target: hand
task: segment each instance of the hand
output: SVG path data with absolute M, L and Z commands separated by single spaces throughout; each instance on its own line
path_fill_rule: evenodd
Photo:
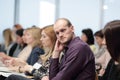
M 99 76 L 103 76 L 104 72 L 105 74 L 105 69 L 103 67 L 99 72 Z
M 0 58 L 3 63 L 4 63 L 5 60 L 9 60 L 13 57 L 11 57 L 2 52 L 0 52 L 0 57 L 2 58 Z
M 6 66 L 10 67 L 8 66 L 12 66 L 12 64 L 14 60 L 15 59 L 10 59 L 8 60 L 4 60 L 3 62 Z
M 62 44 L 57 40 L 54 48 L 52 58 L 57 58 L 61 55 L 60 54 L 64 47 L 64 45 Z
M 64 46 L 64 45 L 59 42 L 59 40 L 57 40 L 55 46 L 54 51 L 61 52 L 63 50 Z
M 0 57 L 3 57 L 7 55 L 3 52 L 0 52 Z
M 7 55 L 3 52 L 0 52 L 0 57 L 5 58 L 9 58 L 11 57 Z
M 9 66 L 8 68 L 10 71 L 19 72 L 19 66 Z
M 48 76 L 44 76 L 41 80 L 49 80 L 49 77 Z
M 33 69 L 33 67 L 32 66 L 27 64 L 28 65 L 22 66 L 10 66 L 8 67 L 10 71 L 11 70 L 16 72 L 25 73 L 27 71 L 31 73 L 31 72 Z M 31 70 L 31 71 L 30 72 L 30 70 Z
M 7 66 L 21 66 L 22 67 L 26 65 L 27 63 L 21 59 L 17 58 L 11 58 L 8 60 L 4 60 L 4 64 Z
M 19 66 L 24 67 L 27 63 L 23 60 L 19 58 L 13 58 L 12 65 L 15 66 Z
M 20 70 L 23 72 L 27 72 L 26 71 L 31 73 L 33 69 L 33 66 L 26 64 L 23 68 L 22 66 Z

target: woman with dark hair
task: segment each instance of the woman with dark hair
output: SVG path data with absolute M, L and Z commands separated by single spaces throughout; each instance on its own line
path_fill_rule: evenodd
M 13 26 L 12 31 L 12 35 L 13 41 L 16 41 L 16 31 L 20 29 L 23 29 L 23 26 L 20 24 L 16 24 L 14 25 Z
M 81 39 L 88 44 L 93 52 L 95 52 L 96 48 L 94 44 L 94 40 L 93 31 L 89 28 L 85 29 L 83 29 L 82 32 Z
M 96 48 L 95 57 L 96 69 L 98 73 L 99 76 L 102 76 L 104 74 L 106 67 L 108 63 L 111 58 L 109 53 L 106 47 L 106 45 L 103 41 L 104 39 L 104 35 L 102 31 L 103 30 L 98 30 L 100 31 L 95 32 L 94 37 L 95 35 L 95 42 L 97 43 L 98 47 Z
M 104 29 L 103 32 L 105 36 L 105 40 L 106 42 L 107 48 L 110 54 L 112 59 L 110 60 L 108 65 L 106 71 L 101 80 L 120 80 L 120 34 L 119 36 L 120 32 L 120 20 L 116 20 L 112 21 L 106 24 Z
M 20 52 L 21 50 L 22 52 L 22 50 L 26 45 L 23 40 L 22 38 L 24 29 L 20 29 L 16 31 L 16 42 L 11 48 L 9 52 L 9 56 L 16 57 L 17 57 Z

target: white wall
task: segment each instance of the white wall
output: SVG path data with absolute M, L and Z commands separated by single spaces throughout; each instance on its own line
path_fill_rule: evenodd
M 50 4 L 54 6 L 55 6 L 55 0 L 20 0 L 20 11 L 19 16 L 20 14 L 19 18 L 20 16 L 19 23 L 21 24 L 26 28 L 31 26 L 34 25 L 41 27 L 42 27 L 49 24 L 53 24 L 54 22 L 53 23 L 54 20 L 54 15 L 55 15 L 54 11 L 52 15 L 49 15 L 53 12 L 51 12 L 52 10 L 49 5 L 45 5 L 49 3 Z M 45 8 L 43 8 L 44 5 Z M 42 13 L 45 12 L 47 13 Z
M 40 15 L 39 10 L 39 4 L 40 0 L 20 0 L 20 9 L 19 13 L 20 11 L 19 16 L 19 23 L 23 25 L 25 27 L 23 28 L 32 27 L 30 26 L 34 25 L 38 26 L 39 22 L 39 13 Z
M 92 28 L 94 32 L 95 31 L 98 30 L 100 28 L 99 24 L 100 20 L 99 22 L 100 18 L 100 9 L 99 11 L 100 7 L 100 3 L 99 0 L 60 0 L 60 7 L 59 5 L 60 10 L 59 17 L 65 17 L 69 19 L 70 19 L 70 20 L 73 24 L 75 28 L 76 35 L 81 35 L 81 30 L 85 28 Z
M 4 0 L 0 0 L 0 43 L 4 42 L 3 41 L 3 37 L 2 39 L 3 35 L 2 37 L 2 31 L 7 28 L 10 27 L 8 28 L 12 28 L 12 27 L 14 23 L 14 0 L 6 0 L 8 1 Z
M 54 24 L 56 12 L 56 9 L 55 0 L 40 0 L 40 4 L 39 8 L 40 6 L 39 13 L 40 11 L 39 18 L 39 26 L 42 27 L 46 26 L 47 25 Z
M 120 8 L 119 10 L 120 6 L 120 0 L 106 0 L 105 2 L 105 6 L 107 6 L 107 9 L 104 10 L 104 26 L 107 22 L 118 19 L 120 20 Z
M 105 27 L 100 25 L 101 13 L 100 6 L 101 8 L 101 2 L 102 0 L 19 0 L 20 4 L 19 9 L 18 22 L 19 23 L 25 28 L 32 26 L 32 25 L 41 26 L 49 24 L 50 23 L 54 23 L 54 20 L 59 17 L 64 17 L 68 18 L 72 22 L 75 27 L 75 31 L 76 35 L 80 36 L 81 34 L 81 30 L 85 28 L 89 28 L 93 29 L 94 32 L 99 29 L 103 27 Z M 12 28 L 12 27 L 14 24 L 14 4 L 15 0 L 0 0 L 0 44 L 3 40 L 2 35 L 2 31 L 6 28 Z M 109 21 L 116 19 L 120 19 L 120 9 L 119 11 L 120 4 L 120 0 L 103 0 L 104 2 L 105 5 L 107 5 L 108 9 L 104 10 L 103 19 L 103 23 L 104 25 Z M 42 17 L 42 20 L 40 16 L 40 15 L 44 9 L 41 10 L 40 3 L 42 1 L 46 1 L 52 4 L 52 5 L 56 4 L 55 7 L 58 12 L 57 13 L 56 15 L 55 12 L 53 18 L 50 17 L 50 19 L 48 18 Z M 52 13 L 48 6 L 48 14 L 51 13 Z M 45 23 L 46 20 L 46 24 Z M 58 2 L 60 3 L 57 3 Z M 43 23 L 45 24 L 42 24 Z
M 0 0 L 0 38 L 1 36 L 0 41 L 1 44 L 3 41 L 2 31 L 6 28 L 12 28 L 14 24 L 14 19 L 15 18 L 14 11 L 15 11 L 14 9 L 14 5 L 15 1 L 19 1 L 16 3 L 20 5 L 17 5 L 18 10 L 17 8 L 18 13 L 17 11 L 16 14 L 17 12 L 16 16 L 17 14 L 16 18 L 17 16 L 17 21 L 15 21 L 16 22 L 20 24 L 25 28 L 27 28 L 33 26 L 33 25 L 40 26 L 40 27 L 43 26 L 41 22 L 39 21 L 43 20 L 42 21 L 44 20 L 42 18 L 41 20 L 40 14 L 44 11 L 43 7 L 41 11 L 40 3 L 41 1 L 45 1 L 51 3 L 53 5 L 55 5 L 55 0 L 6 0 L 8 1 L 4 0 Z M 51 24 L 55 23 L 54 22 L 54 18 L 51 19 L 51 18 L 48 20 L 47 19 L 46 17 L 41 17 L 44 18 L 45 21 L 47 21 L 45 25 L 44 23 L 44 26 L 50 24 L 48 23 L 52 22 Z M 50 10 L 48 6 L 48 14 L 52 13 L 51 10 L 51 8 Z M 51 21 L 50 22 L 49 20 L 53 20 Z M 55 16 L 55 13 L 54 14 Z

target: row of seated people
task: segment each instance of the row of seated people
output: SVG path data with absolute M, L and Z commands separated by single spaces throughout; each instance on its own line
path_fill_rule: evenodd
M 96 69 L 98 73 L 99 76 L 102 76 L 104 73 L 108 63 L 111 58 L 111 57 L 107 49 L 106 44 L 104 39 L 104 35 L 102 31 L 103 30 L 100 30 L 96 31 L 93 35 L 93 31 L 89 28 L 85 28 L 87 29 L 83 29 L 82 32 L 81 39 L 88 44 L 91 49 L 93 52 L 95 57 Z M 96 42 L 96 44 L 93 43 Z
M 12 58 L 5 55 L 3 54 L 5 53 L 0 53 L 0 55 L 2 58 L 4 63 L 11 68 L 16 70 L 20 72 L 23 72 L 27 74 L 35 76 L 34 78 L 36 79 L 40 79 L 44 76 L 49 75 L 49 68 L 48 70 L 49 64 L 50 66 L 49 60 L 52 55 L 53 50 L 56 40 L 56 35 L 53 29 L 53 25 L 49 25 L 51 26 L 47 26 L 41 29 L 37 28 L 29 28 L 24 30 L 22 38 L 23 38 L 23 41 L 28 45 L 19 53 L 18 58 Z M 110 49 L 112 48 L 108 48 L 108 47 L 112 45 L 110 45 L 106 44 L 110 41 L 106 42 L 105 43 L 105 39 L 109 39 L 105 36 L 109 36 L 104 31 L 104 35 L 102 34 L 103 32 L 101 30 L 97 32 L 94 34 L 96 41 L 99 46 L 100 47 L 96 50 L 95 51 L 94 44 L 94 38 L 91 36 L 89 34 L 90 29 L 87 29 L 82 31 L 83 33 L 82 38 L 81 36 L 82 41 L 86 42 L 90 47 L 94 54 L 95 58 L 96 65 L 101 65 L 101 69 L 100 70 L 96 69 L 98 70 L 98 75 L 100 76 L 104 76 L 99 78 L 100 80 L 119 80 L 119 77 L 116 77 L 116 74 L 113 75 L 111 79 L 109 77 L 108 79 L 108 75 L 110 77 L 111 73 L 107 73 L 110 72 L 105 70 L 109 70 L 108 67 L 111 66 L 111 63 L 114 64 L 114 62 L 118 62 L 116 63 L 119 64 L 117 58 L 113 57 L 114 53 L 110 52 L 112 51 Z M 116 24 L 116 26 L 118 22 L 119 24 L 120 22 L 119 20 L 115 22 L 113 21 L 106 25 L 106 27 L 110 25 Z M 19 80 L 30 80 L 24 77 L 19 76 L 17 76 L 22 78 Z M 39 64 L 39 68 L 35 66 Z M 89 39 L 93 40 L 92 41 L 92 42 L 88 40 Z M 5 80 L 9 80 L 8 78 Z M 40 35 L 40 37 L 37 36 Z M 111 57 L 110 55 L 112 53 Z M 39 48 L 40 50 L 37 49 Z M 118 54 L 117 52 L 116 54 Z M 119 29 L 119 26 L 118 27 Z M 34 30 L 35 29 L 37 30 Z M 118 31 L 119 33 L 119 30 Z M 87 34 L 89 35 L 86 35 Z M 33 61 L 35 62 L 32 62 Z M 43 67 L 40 67 L 41 66 Z
M 120 51 L 119 50 L 119 46 L 120 46 L 118 41 L 120 38 L 119 39 L 118 35 L 120 31 L 120 22 L 119 20 L 115 20 L 113 21 L 112 21 L 106 24 L 104 29 L 102 30 L 100 30 L 94 33 L 95 40 L 96 44 L 97 42 L 98 48 L 95 47 L 94 42 L 93 33 L 91 29 L 90 28 L 82 30 L 82 34 L 81 39 L 88 44 L 93 52 L 95 57 L 96 69 L 98 75 L 98 79 L 101 80 L 119 80 L 120 78 L 117 76 L 120 75 L 119 64 L 119 55 Z
M 93 36 L 93 31 L 89 28 L 86 29 L 83 29 L 82 32 L 81 39 L 89 45 L 95 56 L 96 61 L 95 59 L 97 65 L 100 65 L 101 69 L 102 70 L 98 72 L 100 72 L 99 74 L 100 76 L 103 75 L 105 69 L 110 58 L 110 56 L 106 48 L 105 42 L 104 44 L 103 42 L 103 38 L 104 40 L 102 30 L 96 32 L 94 35 L 94 36 Z M 18 29 L 21 29 L 17 31 L 16 32 L 17 37 L 16 35 L 17 38 L 16 41 L 19 45 L 18 46 L 15 42 L 14 44 L 11 39 L 12 39 L 12 36 L 10 36 L 12 32 L 11 33 L 10 29 L 8 29 L 4 30 L 4 36 L 8 34 L 9 34 L 10 39 L 5 37 L 5 40 L 9 39 L 8 40 L 8 42 L 13 43 L 9 46 L 12 46 L 12 48 L 8 50 L 7 49 L 7 54 L 10 56 L 17 57 L 19 52 L 25 47 L 25 44 L 23 40 L 22 41 L 23 30 L 21 26 L 20 25 L 15 25 L 16 28 L 18 26 Z M 97 48 L 96 45 L 93 43 L 96 42 L 98 46 Z M 94 41 L 94 37 L 95 36 L 95 39 Z M 31 63 L 32 65 L 34 64 L 32 63 Z M 98 68 L 97 70 L 99 70 Z M 30 62 L 29 63 L 30 65 Z
M 6 62 L 6 59 L 9 59 L 17 61 L 17 60 L 20 61 L 17 59 L 20 59 L 27 62 L 29 64 L 33 65 L 37 60 L 39 55 L 44 53 L 45 52 L 41 49 L 41 45 L 42 46 L 40 41 L 39 40 L 41 36 L 42 35 L 37 33 L 41 33 L 40 32 L 39 28 L 29 28 L 25 30 L 24 29 L 24 33 L 23 30 L 20 32 L 23 32 L 23 37 L 22 35 L 20 39 L 20 35 L 19 38 L 17 35 L 17 43 L 22 45 L 23 47 L 25 43 L 27 45 L 23 48 L 25 49 L 23 49 L 19 52 L 17 56 L 15 56 L 16 57 L 18 58 L 13 58 L 14 56 L 12 57 L 9 56 L 4 54 L 4 53 L 1 52 L 1 56 L 3 56 L 3 61 Z M 33 61 L 32 58 L 35 58 Z M 15 54 L 16 53 L 12 54 L 15 55 Z M 38 34 L 37 36 L 35 35 Z M 13 48 L 14 50 L 14 45 Z M 20 31 L 19 29 L 18 31 Z
M 82 30 L 82 34 L 83 33 L 81 37 L 81 39 L 89 45 L 91 49 L 94 53 L 95 54 L 96 64 L 99 64 L 101 68 L 100 69 L 102 70 L 97 69 L 100 77 L 101 76 L 102 76 L 105 71 L 104 71 L 110 58 L 109 54 L 104 43 L 103 42 L 104 37 L 103 39 L 103 37 L 102 30 L 99 31 L 94 34 L 96 41 L 98 44 L 99 45 L 98 50 L 96 48 L 94 44 L 94 39 L 92 30 L 89 28 L 87 29 Z M 38 60 L 37 56 L 41 55 L 39 54 L 35 55 L 33 52 L 37 51 L 35 50 L 37 49 L 33 49 L 33 51 L 29 59 L 28 59 L 27 63 L 31 65 L 32 65 Z M 22 46 L 23 46 L 25 41 L 20 41 L 22 40 L 23 30 L 24 29 L 19 29 L 21 30 L 16 31 L 17 39 L 16 40 L 18 43 L 19 44 Z M 20 50 L 16 50 L 17 52 L 16 53 L 14 52 L 14 54 L 11 52 L 8 52 L 13 54 L 13 55 L 9 54 L 9 56 L 17 57 L 15 54 L 20 52 L 17 51 L 21 51 Z M 16 44 L 14 44 L 13 49 L 16 47 Z M 33 57 L 32 58 L 31 60 L 31 57 L 32 56 L 35 56 Z M 15 51 L 14 50 L 10 50 L 13 51 Z M 109 56 L 106 56 L 107 55 Z M 33 59 L 34 58 L 36 59 Z
M 1 43 L 1 47 L 0 47 L 0 50 L 1 52 L 5 52 L 7 55 L 16 57 L 17 56 L 17 52 L 15 52 L 15 49 L 19 47 L 20 48 L 20 47 L 24 47 L 24 46 L 22 46 L 25 43 L 20 41 L 22 41 L 21 38 L 23 34 L 23 27 L 20 24 L 16 24 L 13 26 L 13 29 L 8 28 L 3 31 L 3 38 L 4 38 L 4 42 L 3 43 Z M 19 46 L 18 47 L 16 43 L 20 44 L 20 47 Z M 16 55 L 14 55 L 14 52 Z M 19 30 L 20 28 L 21 30 Z M 17 31 L 18 29 L 19 31 Z M 20 39 L 18 39 L 20 37 Z M 12 47 L 14 47 L 12 48 Z M 11 48 L 12 48 L 12 49 Z M 14 48 L 14 49 L 13 48 Z M 19 52 L 18 52 L 19 53 Z
M 29 28 L 24 30 L 23 33 L 22 40 L 23 38 L 24 43 L 26 43 L 27 44 L 23 50 L 18 54 L 17 58 L 8 56 L 5 53 L 1 52 L 0 55 L 2 58 L 3 63 L 7 66 L 13 71 L 22 72 L 23 74 L 23 72 L 27 75 L 34 75 L 36 79 L 37 78 L 41 78 L 44 75 L 48 74 L 48 69 L 47 71 L 49 64 L 49 58 L 51 57 L 53 48 L 57 38 L 56 38 L 55 34 L 53 30 L 53 25 L 48 25 L 50 26 L 47 26 L 42 29 L 40 29 L 36 27 Z M 42 65 L 43 67 L 42 71 L 44 69 L 46 70 L 40 73 L 39 72 L 40 68 L 39 70 L 38 67 L 35 67 L 38 63 Z M 44 52 L 43 50 L 44 48 Z

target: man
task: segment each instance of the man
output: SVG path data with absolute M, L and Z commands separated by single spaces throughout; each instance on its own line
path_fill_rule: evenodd
M 83 42 L 80 38 L 75 36 L 74 32 L 74 28 L 69 20 L 64 18 L 61 18 L 57 20 L 54 25 L 54 30 L 56 34 L 57 38 L 57 40 L 53 53 L 50 65 L 50 71 L 49 69 L 50 73 L 49 78 L 51 80 L 95 80 L 95 65 L 94 56 L 92 52 L 86 43 Z M 64 55 L 60 62 L 59 64 L 59 61 L 60 53 L 63 51 L 64 53 Z

